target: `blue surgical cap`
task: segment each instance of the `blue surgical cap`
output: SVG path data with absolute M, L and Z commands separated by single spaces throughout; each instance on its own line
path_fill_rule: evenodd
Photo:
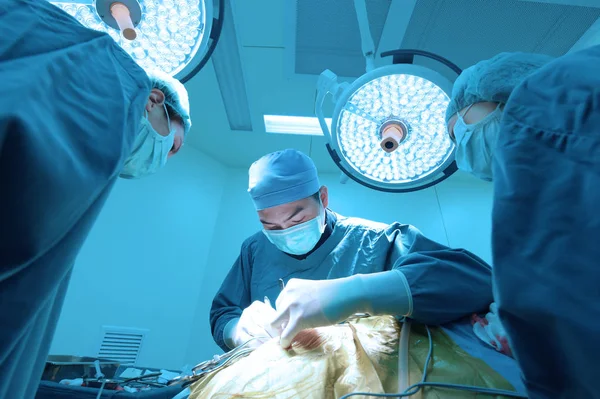
M 287 149 L 282 151 L 275 152 L 264 156 L 252 164 L 249 170 L 249 186 L 248 190 L 258 211 L 306 198 L 318 192 L 320 188 L 316 167 L 311 159 L 303 153 L 293 149 Z
M 503 52 L 487 60 L 482 61 L 464 70 L 454 83 L 451 100 L 446 111 L 446 123 L 461 109 L 478 102 L 491 102 L 506 103 L 512 92 L 525 78 L 553 59 L 553 57 L 541 54 L 517 52 L 511 53 Z
M 146 71 L 151 82 L 151 86 L 162 91 L 165 97 L 165 104 L 167 104 L 175 114 L 181 118 L 184 126 L 184 135 L 187 135 L 191 128 L 190 108 L 189 103 L 188 93 L 185 87 L 181 82 L 170 75 L 158 70 Z

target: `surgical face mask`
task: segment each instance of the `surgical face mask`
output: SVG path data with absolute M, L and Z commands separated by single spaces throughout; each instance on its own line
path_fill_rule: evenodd
M 320 206 L 320 211 L 318 216 L 308 221 L 283 230 L 262 230 L 271 243 L 275 245 L 280 251 L 293 255 L 303 255 L 311 251 L 319 241 L 325 229 L 325 212 L 322 206 Z
M 496 109 L 482 120 L 474 124 L 467 125 L 462 116 L 458 114 L 457 122 L 454 127 L 454 133 L 456 140 L 456 150 L 455 157 L 458 168 L 486 181 L 492 181 L 492 166 L 493 152 L 500 130 L 500 123 L 502 112 L 499 106 Z
M 120 176 L 124 178 L 140 178 L 155 173 L 166 164 L 169 153 L 173 146 L 175 134 L 175 130 L 171 126 L 170 119 L 165 105 L 164 105 L 168 123 L 169 133 L 167 136 L 160 135 L 153 127 L 148 119 L 147 112 L 142 120 L 136 139 L 133 146 L 133 150 L 129 157 L 125 162 L 123 169 Z

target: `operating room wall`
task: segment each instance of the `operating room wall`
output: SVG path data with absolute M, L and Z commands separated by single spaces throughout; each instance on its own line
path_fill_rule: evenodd
M 368 189 L 352 181 L 341 184 L 339 175 L 321 174 L 321 183 L 329 187 L 330 208 L 343 215 L 354 216 L 387 223 L 397 221 L 414 225 L 430 238 L 449 246 L 467 248 L 490 263 L 491 259 L 490 239 L 491 222 L 492 186 L 460 171 L 447 180 L 433 188 L 406 194 L 383 193 Z M 212 339 L 209 324 L 209 312 L 212 299 L 239 253 L 241 242 L 261 228 L 247 190 L 247 170 L 231 169 L 228 174 L 228 183 L 224 190 L 223 200 L 219 212 L 207 264 L 200 286 L 200 293 L 192 327 L 194 332 L 186 352 L 186 362 L 193 363 L 221 352 Z
M 227 171 L 221 164 L 190 147 L 185 147 L 178 155 L 169 160 L 168 166 L 153 176 L 138 180 L 119 180 L 84 245 L 76 263 L 50 354 L 63 354 L 96 356 L 101 342 L 103 325 L 148 329 L 138 361 L 139 365 L 151 367 L 180 368 L 183 364 L 190 337 L 203 272 L 208 256 Z

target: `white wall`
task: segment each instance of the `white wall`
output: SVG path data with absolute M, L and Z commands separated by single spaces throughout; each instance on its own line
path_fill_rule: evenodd
M 212 245 L 208 254 L 208 258 L 202 280 L 199 285 L 199 294 L 192 327 L 193 333 L 188 346 L 186 362 L 191 364 L 203 359 L 208 359 L 222 350 L 215 344 L 210 331 L 209 318 L 209 313 L 212 301 L 223 280 L 239 254 L 241 243 L 260 228 L 256 212 L 247 192 L 247 170 L 235 169 L 230 169 L 227 178 L 227 184 L 224 189 L 221 203 L 213 236 Z
M 191 148 L 185 147 L 178 155 L 170 160 L 167 167 L 154 176 L 139 180 L 119 180 L 100 215 L 81 252 L 75 267 L 51 350 L 52 354 L 96 355 L 101 341 L 101 325 L 108 325 L 149 329 L 138 363 L 150 367 L 182 367 L 191 332 L 191 327 L 214 227 L 227 171 L 220 164 Z
M 343 215 L 361 217 L 382 222 L 398 221 L 414 225 L 430 238 L 449 246 L 467 248 L 487 261 L 491 262 L 490 237 L 490 221 L 492 185 L 459 172 L 438 186 L 417 192 L 402 194 L 383 193 L 368 189 L 352 181 L 340 185 L 339 175 L 321 175 L 321 183 L 329 187 L 330 208 Z M 193 326 L 193 335 L 187 353 L 187 361 L 191 363 L 203 359 L 207 359 L 221 351 L 214 343 L 210 332 L 209 313 L 212 299 L 239 253 L 241 243 L 260 228 L 257 216 L 247 191 L 247 170 L 231 169 L 228 175 L 228 183 L 225 189 L 206 269 L 202 283 Z

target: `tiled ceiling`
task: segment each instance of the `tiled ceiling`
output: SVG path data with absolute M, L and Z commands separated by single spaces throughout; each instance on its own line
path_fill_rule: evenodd
M 517 51 L 547 54 L 553 56 L 559 56 L 566 53 L 592 24 L 600 17 L 600 8 L 597 8 L 515 0 L 418 0 L 402 42 L 402 48 L 414 48 L 433 52 L 449 59 L 463 69 L 503 51 Z
M 296 1 L 295 67 L 295 73 L 319 75 L 324 69 L 330 69 L 338 75 L 354 77 L 359 76 L 365 71 L 365 61 L 361 51 L 361 41 L 356 12 L 352 2 L 348 0 L 321 0 L 317 1 Z M 379 44 L 390 6 L 391 0 L 366 0 L 367 12 L 371 34 L 376 48 Z

